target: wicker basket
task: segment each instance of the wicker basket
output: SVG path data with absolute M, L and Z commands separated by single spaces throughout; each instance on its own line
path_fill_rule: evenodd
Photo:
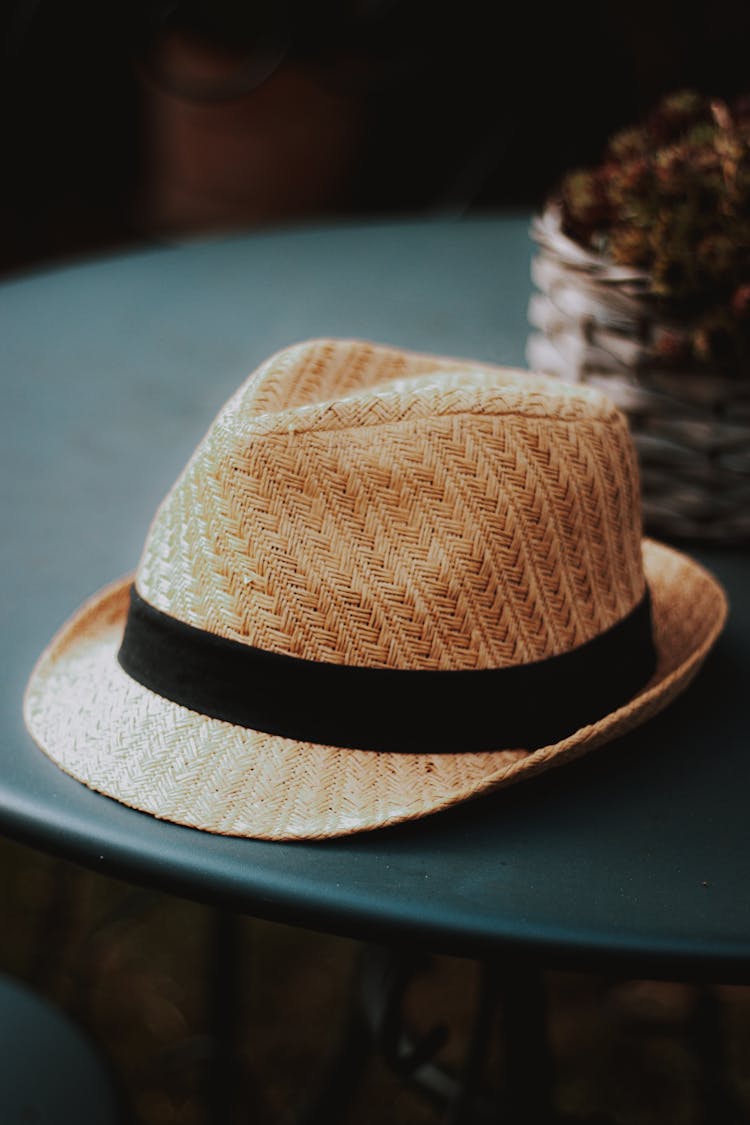
M 582 381 L 603 389 L 628 415 L 640 460 L 645 528 L 661 534 L 726 542 L 750 540 L 750 380 L 709 373 L 705 368 L 677 369 L 659 357 L 659 335 L 668 331 L 672 337 L 685 331 L 685 325 L 666 322 L 649 297 L 649 276 L 635 270 L 618 267 L 581 247 L 561 232 L 559 213 L 552 206 L 532 223 L 532 236 L 538 245 L 531 272 L 537 290 L 529 305 L 529 322 L 535 330 L 528 340 L 527 361 L 532 368 L 572 382 Z

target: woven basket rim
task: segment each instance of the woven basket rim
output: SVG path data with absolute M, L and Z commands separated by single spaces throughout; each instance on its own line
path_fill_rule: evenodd
M 526 353 L 531 368 L 579 385 L 594 385 L 609 395 L 627 417 L 636 442 L 644 485 L 644 513 L 647 528 L 656 532 L 730 542 L 745 542 L 750 535 L 750 514 L 746 495 L 750 474 L 750 371 L 701 360 L 690 354 L 689 335 L 696 321 L 683 307 L 647 292 L 648 274 L 624 273 L 603 255 L 586 249 L 562 231 L 559 205 L 552 200 L 531 222 L 531 235 L 539 247 L 531 269 L 536 288 L 527 309 L 530 328 Z M 684 343 L 685 358 L 662 354 L 663 333 L 675 334 Z
M 541 211 L 533 216 L 531 223 L 531 233 L 534 240 L 541 246 L 549 249 L 568 265 L 579 268 L 588 268 L 601 275 L 601 279 L 613 283 L 630 283 L 638 287 L 643 287 L 643 296 L 650 292 L 650 275 L 648 271 L 631 267 L 619 266 L 606 255 L 586 247 L 564 232 L 562 225 L 562 213 L 560 205 L 554 201 L 549 201 Z

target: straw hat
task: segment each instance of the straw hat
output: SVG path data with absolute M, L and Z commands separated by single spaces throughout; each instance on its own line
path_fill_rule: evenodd
M 715 579 L 684 554 L 641 538 L 637 469 L 625 419 L 601 393 L 528 373 L 348 341 L 312 341 L 283 350 L 259 368 L 225 406 L 155 515 L 136 575 L 102 590 L 58 633 L 32 674 L 25 701 L 25 720 L 38 745 L 63 769 L 92 788 L 158 817 L 218 833 L 272 839 L 331 837 L 416 818 L 574 758 L 648 719 L 687 687 L 722 628 L 726 599 Z

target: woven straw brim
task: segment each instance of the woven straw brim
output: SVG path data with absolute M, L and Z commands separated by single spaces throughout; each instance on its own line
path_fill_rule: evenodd
M 156 695 L 129 678 L 116 661 L 127 610 L 130 578 L 108 588 L 87 603 L 58 634 L 35 668 L 25 698 L 25 721 L 38 744 L 65 772 L 94 789 L 156 817 L 221 834 L 283 840 L 334 837 L 418 818 L 568 761 L 628 731 L 661 710 L 686 687 L 699 668 L 723 626 L 727 610 L 725 594 L 714 578 L 689 558 L 656 542 L 644 541 L 644 566 L 652 597 L 658 668 L 647 688 L 621 708 L 559 742 L 531 752 L 502 747 L 502 710 L 498 710 L 498 750 L 480 753 L 396 754 L 334 748 L 259 733 L 200 715 Z

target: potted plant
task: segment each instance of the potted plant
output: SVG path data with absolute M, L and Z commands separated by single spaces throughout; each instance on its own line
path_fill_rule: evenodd
M 640 458 L 646 525 L 663 533 L 727 541 L 750 539 L 750 97 L 729 104 L 688 91 L 667 96 L 646 120 L 613 136 L 599 166 L 569 172 L 531 229 L 537 248 L 531 272 L 537 289 L 528 308 L 532 331 L 526 352 L 531 367 L 574 381 L 587 381 L 604 389 L 628 415 Z

